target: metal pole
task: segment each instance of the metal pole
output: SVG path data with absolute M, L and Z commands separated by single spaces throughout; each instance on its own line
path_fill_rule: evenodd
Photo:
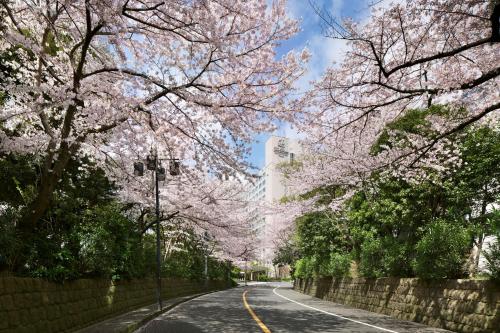
M 155 168 L 154 172 L 155 176 L 156 203 L 156 263 L 157 267 L 156 271 L 157 279 L 157 298 L 158 302 L 159 310 L 162 310 L 161 285 L 161 253 L 160 230 L 160 213 L 159 192 L 158 169 L 158 157 L 156 152 L 155 155 Z
M 245 265 L 244 280 L 245 286 L 247 286 L 247 259 L 245 259 Z
M 204 269 L 205 283 L 205 287 L 207 290 L 208 286 L 208 254 L 205 254 L 205 264 Z

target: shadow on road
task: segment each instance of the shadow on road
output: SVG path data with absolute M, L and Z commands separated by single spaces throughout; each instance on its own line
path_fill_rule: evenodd
M 273 293 L 273 286 L 258 285 L 245 288 L 237 288 L 200 297 L 179 306 L 149 323 L 136 333 L 198 333 L 202 332 L 263 333 L 243 305 L 242 296 L 244 289 L 248 290 L 247 301 L 252 309 L 272 333 L 292 332 L 323 333 L 339 332 L 346 333 L 382 333 L 381 329 L 364 325 L 307 308 L 279 297 Z M 326 311 L 335 313 L 345 317 L 398 332 L 415 333 L 446 332 L 441 330 L 411 322 L 396 320 L 387 316 L 324 301 L 294 291 L 289 287 L 277 289 L 279 293 L 301 303 Z
M 176 320 L 153 320 L 145 327 L 135 332 L 138 333 L 160 333 L 173 332 L 171 333 L 177 332 L 182 333 L 180 332 L 193 333 L 200 333 L 205 332 L 195 325 L 184 321 Z
M 219 292 L 201 297 L 185 303 L 179 306 L 150 322 L 135 333 L 189 333 L 212 332 L 262 333 L 247 311 L 243 306 L 242 297 L 243 288 L 236 288 L 230 290 Z

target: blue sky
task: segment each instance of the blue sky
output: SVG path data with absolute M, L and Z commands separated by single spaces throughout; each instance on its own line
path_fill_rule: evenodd
M 279 59 L 281 57 L 292 49 L 301 50 L 305 47 L 309 49 L 312 55 L 309 65 L 308 71 L 302 80 L 297 83 L 298 86 L 302 91 L 308 88 L 308 82 L 319 78 L 325 69 L 334 62 L 341 62 L 347 48 L 343 41 L 335 40 L 324 37 L 320 23 L 320 19 L 309 4 L 309 0 L 288 0 L 288 12 L 290 16 L 299 20 L 301 27 L 301 31 L 291 39 L 285 42 L 277 49 Z M 375 0 L 313 0 L 322 8 L 331 12 L 335 17 L 340 18 L 350 17 L 356 21 L 360 21 L 367 18 L 370 12 L 370 5 Z M 259 168 L 264 167 L 264 144 L 269 135 L 265 134 L 260 134 L 255 137 L 255 141 L 252 145 L 252 153 L 249 159 L 250 163 Z M 275 134 L 282 136 L 294 136 L 294 132 L 286 123 Z

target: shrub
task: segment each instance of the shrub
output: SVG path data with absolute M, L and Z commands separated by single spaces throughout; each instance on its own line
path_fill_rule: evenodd
M 329 276 L 337 277 L 341 277 L 348 276 L 351 263 L 351 258 L 349 254 L 343 253 L 333 253 L 330 255 L 329 270 Z
M 266 282 L 270 281 L 271 279 L 265 274 L 259 274 L 257 277 L 257 281 Z
M 453 278 L 458 278 L 464 276 L 464 265 L 470 238 L 468 230 L 461 226 L 440 220 L 428 225 L 426 232 L 418 242 L 415 249 L 415 258 L 413 262 L 414 269 L 417 276 L 428 279 Z
M 492 280 L 494 280 L 500 283 L 500 238 L 498 235 L 495 242 L 490 246 L 489 250 L 484 253 L 485 258 L 487 262 L 486 266 L 488 270 L 488 274 Z
M 79 260 L 81 261 L 82 269 L 88 274 L 99 276 L 110 276 L 116 279 L 123 278 L 140 277 L 145 274 L 145 266 L 148 260 L 153 261 L 153 256 L 144 258 L 143 247 L 140 236 L 135 230 L 134 221 L 124 216 L 120 211 L 120 205 L 110 204 L 94 208 L 92 211 L 88 212 L 84 218 L 84 222 L 75 231 L 81 247 L 79 253 Z M 148 264 L 152 268 L 152 263 Z
M 382 263 L 385 276 L 400 277 L 409 277 L 413 275 L 412 262 L 413 247 L 406 241 L 391 237 L 387 237 L 382 241 L 383 253 L 383 259 Z
M 384 254 L 383 248 L 381 240 L 372 236 L 366 237 L 361 246 L 359 255 L 360 259 L 359 266 L 359 271 L 361 276 L 371 278 L 375 278 L 383 276 L 384 274 L 383 260 Z
M 308 278 L 313 276 L 314 268 L 314 260 L 310 258 L 306 257 L 301 259 L 300 259 L 296 262 L 295 267 L 294 277 L 297 278 Z
M 300 259 L 296 261 L 294 267 L 295 268 L 293 274 L 295 279 L 299 278 L 303 278 L 304 276 L 305 271 L 304 266 L 304 259 Z
M 412 276 L 413 273 L 411 263 L 412 246 L 406 242 L 392 236 L 387 236 L 383 238 L 377 238 L 372 234 L 368 234 L 365 238 L 360 247 L 359 254 L 359 271 L 361 276 L 371 278 L 386 277 L 384 276 L 405 277 Z
M 16 231 L 14 223 L 18 217 L 17 211 L 9 208 L 0 214 L 0 272 L 3 270 L 11 270 L 15 264 L 16 260 L 21 256 L 23 256 L 23 240 Z
M 313 261 L 314 267 L 313 271 L 315 276 L 331 276 L 331 272 L 330 261 L 328 257 L 324 258 L 319 258 L 316 256 L 317 257 L 313 257 Z
M 486 267 L 488 270 L 488 274 L 492 280 L 494 280 L 500 283 L 500 211 L 495 209 L 492 213 L 492 221 L 494 221 L 492 226 L 493 230 L 493 236 L 495 236 L 495 240 L 491 244 L 488 250 L 484 254 L 486 261 Z

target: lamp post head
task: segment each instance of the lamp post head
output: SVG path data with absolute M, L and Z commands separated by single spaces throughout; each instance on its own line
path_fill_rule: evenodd
M 147 169 L 150 170 L 155 170 L 156 168 L 156 155 L 152 154 L 151 154 L 147 156 L 146 161 Z
M 143 176 L 144 172 L 144 164 L 141 162 L 134 162 L 134 175 L 137 176 Z
M 170 175 L 175 176 L 181 175 L 180 174 L 180 164 L 178 160 L 171 160 L 169 164 L 169 171 Z
M 166 177 L 166 173 L 165 168 L 160 166 L 157 170 L 157 172 L 156 176 L 158 177 L 158 181 L 165 181 Z

